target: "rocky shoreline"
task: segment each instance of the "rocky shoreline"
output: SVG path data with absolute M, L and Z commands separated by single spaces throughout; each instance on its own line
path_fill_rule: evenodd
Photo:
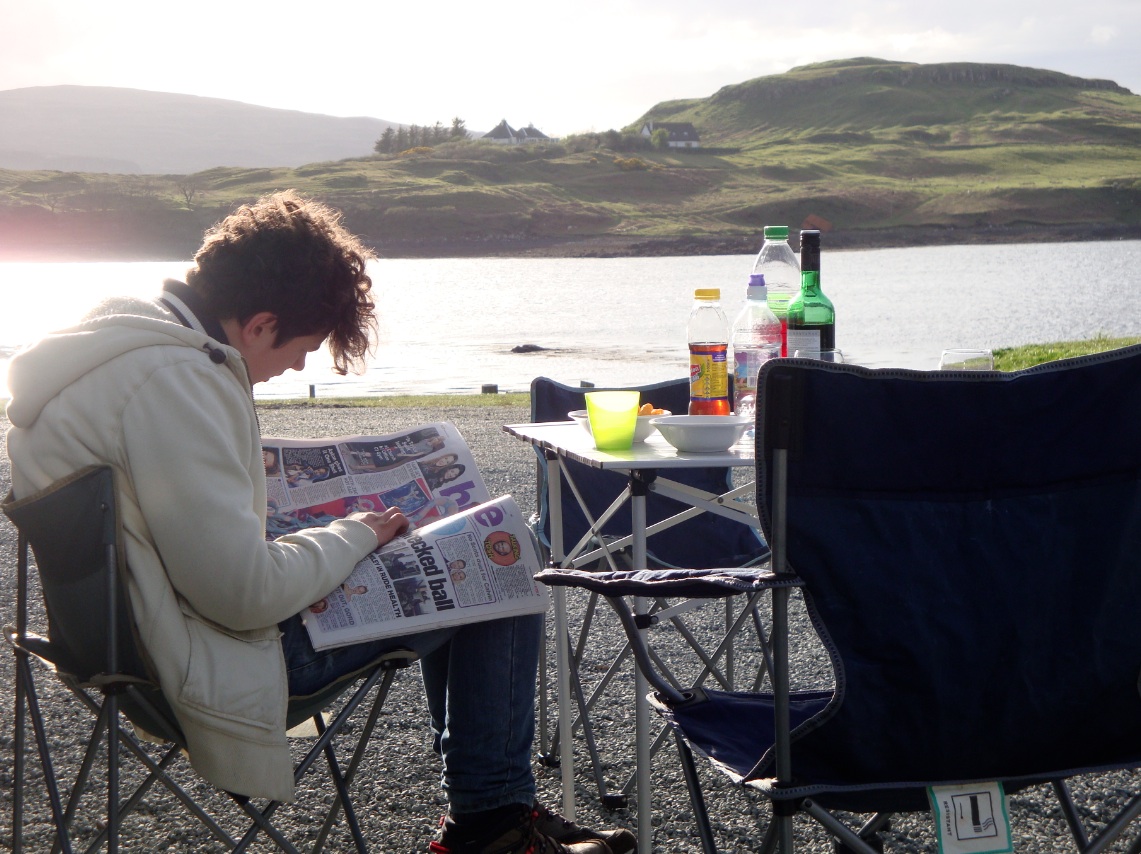
M 359 773 L 370 782 L 357 792 L 365 835 L 377 852 L 425 852 L 445 806 L 438 784 L 439 764 L 432 753 L 418 670 L 401 673 L 378 728 L 378 745 L 366 757 Z M 527 421 L 524 407 L 455 406 L 443 397 L 430 408 L 387 409 L 362 407 L 259 404 L 260 421 L 265 435 L 319 436 L 388 432 L 429 421 L 448 420 L 457 425 L 471 447 L 491 494 L 510 492 L 524 509 L 535 507 L 535 457 L 530 447 L 502 433 L 502 424 Z M 721 851 L 757 851 L 771 811 L 763 801 L 734 787 L 705 763 L 699 767 Z M 692 812 L 671 744 L 668 740 L 653 766 L 655 851 L 688 854 L 702 851 L 692 823 Z M 619 789 L 633 771 L 633 731 L 632 678 L 627 667 L 599 702 L 594 715 L 597 739 L 604 747 L 604 773 L 612 789 Z M 124 850 L 217 851 L 196 823 L 171 804 L 168 796 L 149 795 L 142 815 L 128 822 Z M 1012 798 L 1016 851 L 1056 851 L 1067 829 L 1045 786 L 1029 789 Z M 588 825 L 637 827 L 633 809 L 605 810 L 600 805 L 580 739 L 576 746 L 578 819 Z M 809 632 L 802 609 L 796 609 L 794 664 L 799 686 L 828 684 L 828 660 Z M 889 852 L 924 852 L 935 850 L 934 832 L 929 814 L 896 817 L 886 837 Z M 1107 779 L 1108 796 L 1078 787 L 1079 809 L 1101 815 L 1137 785 L 1129 774 Z M 41 701 L 54 727 L 75 728 L 72 701 L 54 679 L 41 678 Z M 0 589 L 10 620 L 14 591 L 15 531 L 6 521 L 0 521 Z M 620 647 L 622 636 L 615 620 L 606 614 L 584 667 L 594 678 L 605 669 L 605 654 Z M 0 815 L 11 816 L 12 745 L 10 723 L 3 724 L 0 739 Z M 36 851 L 48 849 L 46 803 L 37 790 L 28 806 L 27 846 Z M 550 807 L 560 806 L 560 773 L 535 761 L 540 796 Z M 298 839 L 313 839 L 312 817 L 301 810 L 282 810 L 284 828 Z M 832 851 L 824 836 L 806 821 L 797 820 L 797 840 L 808 851 Z M 12 656 L 0 656 L 0 707 L 13 708 Z M 54 742 L 54 760 L 65 768 L 79 762 L 78 747 L 65 738 Z M 0 486 L 6 493 L 11 474 L 6 454 L 0 453 Z M 573 621 L 583 610 L 585 597 L 569 594 Z M 7 817 L 0 825 L 0 844 L 12 845 Z M 548 644 L 547 679 L 554 680 L 553 655 Z M 674 663 L 672 638 L 664 636 L 667 659 Z M 335 836 L 330 850 L 345 850 L 345 838 Z M 742 658 L 737 668 L 747 674 L 749 658 Z M 8 421 L 0 415 L 0 430 L 7 431 Z M 713 625 L 725 617 L 715 608 Z M 553 694 L 547 709 L 555 716 Z M 270 850 L 264 844 L 251 850 Z
M 362 233 L 362 239 L 382 258 L 518 257 L 549 258 L 599 258 L 654 257 L 754 254 L 761 243 L 758 233 L 647 238 L 634 236 L 603 235 L 554 237 L 512 236 L 489 236 L 469 239 L 423 238 L 395 240 Z M 1101 223 L 1029 224 L 968 227 L 944 226 L 903 226 L 879 229 L 838 229 L 827 232 L 825 239 L 831 249 L 863 249 L 982 244 L 1130 240 L 1141 239 L 1141 224 Z M 43 233 L 27 234 L 0 227 L 0 262 L 182 261 L 192 256 L 202 229 L 195 225 L 194 234 L 149 235 L 118 229 L 97 235 L 60 229 L 49 236 Z
M 755 253 L 760 245 L 759 235 L 750 233 L 741 235 L 645 238 L 603 235 L 592 237 L 494 239 L 440 244 L 427 240 L 375 244 L 381 257 L 503 257 L 594 258 L 696 256 L 713 255 L 745 255 Z M 825 239 L 831 249 L 909 248 L 922 246 L 1095 241 L 1141 239 L 1141 225 L 1099 224 L 1040 225 L 1034 224 L 970 228 L 934 226 L 900 227 L 889 229 L 834 230 L 826 233 Z

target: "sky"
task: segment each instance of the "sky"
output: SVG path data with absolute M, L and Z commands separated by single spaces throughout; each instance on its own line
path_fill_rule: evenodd
M 798 65 L 861 56 L 922 63 L 959 61 L 1007 63 L 1113 80 L 1141 95 L 1141 1 L 1125 0 L 819 0 L 805 4 L 759 0 L 509 0 L 325 0 L 312 4 L 258 0 L 0 0 L 0 90 L 63 84 L 123 87 L 228 99 L 257 105 L 339 116 L 366 116 L 407 124 L 429 125 L 461 117 L 470 131 L 488 131 L 503 118 L 516 128 L 532 124 L 551 137 L 630 125 L 660 101 L 708 97 L 723 86 L 786 71 Z

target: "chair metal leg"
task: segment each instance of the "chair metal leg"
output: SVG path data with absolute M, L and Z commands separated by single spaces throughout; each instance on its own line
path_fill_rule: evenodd
M 104 706 L 107 716 L 107 854 L 114 854 L 118 851 L 120 819 L 119 810 L 119 756 L 118 697 L 114 690 L 105 695 Z
M 1084 851 L 1089 842 L 1088 837 L 1074 803 L 1068 787 L 1064 780 L 1053 780 L 1051 786 L 1059 803 L 1059 807 L 1079 849 Z
M 836 838 L 840 840 L 846 848 L 859 854 L 880 854 L 875 848 L 853 830 L 822 807 L 810 799 L 806 799 L 801 804 L 801 809 L 810 815 Z M 782 848 L 782 852 L 787 849 Z
M 589 713 L 610 682 L 620 670 L 631 649 L 628 641 L 594 688 L 589 699 L 585 698 L 580 673 L 580 666 L 585 650 L 589 628 L 598 594 L 591 594 L 577 644 L 573 644 L 568 630 L 567 637 L 568 648 L 572 650 L 570 674 L 572 694 L 578 707 L 579 715 L 571 721 L 571 732 L 581 726 L 589 755 L 596 784 L 602 804 L 609 809 L 617 809 L 626 806 L 626 794 L 614 794 L 609 792 L 601 764 L 601 758 Z M 553 729 L 550 756 L 557 756 L 562 720 Z M 559 764 L 549 759 L 547 764 Z
M 1141 836 L 1140 834 L 1126 850 L 1126 854 L 1141 854 Z
M 402 664 L 396 664 L 386 669 L 369 714 L 344 777 L 346 786 L 351 785 L 355 777 L 356 772 L 372 734 L 395 677 L 396 670 L 408 665 Z M 338 815 L 341 805 L 341 799 L 336 799 L 330 807 L 313 849 L 314 853 L 321 851 Z
M 771 854 L 775 851 L 778 840 L 778 826 L 775 815 L 768 825 L 759 850 L 759 854 Z
M 26 655 L 21 659 L 21 652 L 15 651 L 15 702 L 13 722 L 13 796 L 12 819 L 12 838 L 13 854 L 22 854 L 23 800 L 23 789 L 25 774 L 25 719 L 23 673 L 23 668 L 26 664 Z
M 166 773 L 168 767 L 178 759 L 181 751 L 177 745 L 171 745 L 157 763 L 139 742 L 132 732 L 123 730 L 120 724 L 118 736 L 119 743 L 130 751 L 134 758 L 148 770 L 148 775 L 125 802 L 121 803 L 118 812 L 123 817 L 134 809 L 156 782 L 161 782 L 173 796 L 212 833 L 215 838 L 230 848 L 234 847 L 235 841 L 216 821 L 203 810 L 185 790 Z M 103 706 L 95 701 L 84 689 L 70 685 L 73 694 L 96 716 L 97 722 L 106 720 Z M 78 774 L 75 788 L 80 791 L 85 785 L 95 758 L 94 753 L 99 736 L 94 730 L 89 749 L 92 753 L 90 759 L 86 758 Z M 150 708 L 153 714 L 158 714 L 144 696 L 127 688 L 135 701 Z M 79 802 L 74 794 L 69 799 L 69 816 L 73 813 Z M 101 845 L 107 834 L 106 827 L 93 843 L 94 848 Z M 70 816 L 67 822 L 70 827 Z
M 1124 810 L 1119 811 L 1117 815 L 1088 846 L 1082 849 L 1084 854 L 1100 854 L 1116 841 L 1124 832 L 1130 823 L 1134 821 L 1141 813 L 1141 796 L 1135 796 Z M 1134 847 L 1141 844 L 1141 838 L 1134 843 Z
M 324 752 L 332 780 L 337 793 L 337 797 L 334 802 L 340 804 L 345 814 L 345 818 L 355 845 L 359 854 L 367 854 L 367 846 L 349 794 L 348 785 L 339 765 L 332 743 L 328 742 L 325 747 Z M 319 733 L 324 733 L 324 722 L 320 715 L 316 715 L 314 721 Z
M 11 779 L 13 786 L 11 793 L 11 851 L 15 854 L 23 854 L 24 847 L 24 680 L 18 651 L 16 657 L 16 706 L 13 710 L 11 740 L 14 752 L 11 764 Z
M 62 850 L 66 854 L 71 854 L 72 850 L 68 828 L 51 760 L 49 747 L 37 696 L 32 678 L 29 658 L 26 654 L 22 656 L 18 655 L 18 673 L 23 674 L 23 698 L 27 703 L 27 713 L 32 719 L 34 735 L 37 745 L 56 832 L 58 850 Z M 24 780 L 20 779 L 17 790 L 22 796 Z M 22 767 L 21 776 L 25 773 Z
M 679 733 L 675 729 L 674 734 L 692 807 L 694 811 L 695 819 L 702 844 L 702 849 L 705 854 L 717 854 L 717 849 L 694 760 L 692 752 Z
M 590 705 L 585 698 L 577 667 L 571 673 L 574 695 L 580 710 L 580 716 L 577 722 L 572 722 L 572 729 L 575 723 L 581 723 L 583 734 L 591 761 L 592 769 L 602 804 L 608 808 L 613 809 L 624 807 L 627 803 L 623 795 L 616 796 L 608 792 L 608 788 L 602 768 L 600 754 L 593 727 L 588 712 Z

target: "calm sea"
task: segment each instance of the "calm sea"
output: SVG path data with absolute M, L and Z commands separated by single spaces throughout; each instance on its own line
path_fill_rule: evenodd
M 328 357 L 316 353 L 302 374 L 291 373 L 257 389 L 260 397 L 305 396 L 313 384 L 318 395 L 473 392 L 492 382 L 502 391 L 525 391 L 534 376 L 544 375 L 569 382 L 632 384 L 684 376 L 689 371 L 684 329 L 695 287 L 720 287 L 730 320 L 742 303 L 752 256 L 603 259 L 477 259 L 379 260 L 372 265 L 381 325 L 380 345 L 366 374 L 339 380 L 330 370 Z M 1141 334 L 1141 241 L 938 247 L 823 252 L 822 285 L 837 311 L 837 343 L 848 361 L 875 367 L 934 368 L 943 347 L 996 347 L 1091 337 Z M 181 263 L 0 263 L 0 353 L 4 354 L 48 331 L 71 324 L 95 300 L 114 293 L 154 294 L 164 276 L 181 276 L 188 264 Z M 510 350 L 518 344 L 537 344 L 543 351 L 516 355 Z

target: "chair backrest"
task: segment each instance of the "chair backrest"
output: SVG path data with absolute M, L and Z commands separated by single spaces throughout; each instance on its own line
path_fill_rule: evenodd
M 17 500 L 10 493 L 3 503 L 3 511 L 16 526 L 20 536 L 21 559 L 26 561 L 26 548 L 29 544 L 36 560 L 48 621 L 48 635 L 53 648 L 53 660 L 83 683 L 98 675 L 123 674 L 146 679 L 146 670 L 138 654 L 121 576 L 124 569 L 113 470 L 106 466 L 89 466 L 33 495 Z
M 767 548 L 752 528 L 722 517 L 703 514 L 650 537 L 647 543 L 648 557 L 662 565 L 704 568 L 746 565 L 767 553 Z M 545 377 L 537 377 L 531 383 L 531 420 L 535 422 L 568 421 L 567 412 L 585 408 L 585 394 L 602 388 L 570 386 Z M 568 460 L 565 465 L 582 493 L 592 515 L 597 519 L 627 484 L 627 479 L 617 473 L 599 470 Z M 633 387 L 642 392 L 642 401 L 683 415 L 688 409 L 689 382 L 686 378 Z M 729 469 L 721 466 L 670 472 L 672 479 L 718 494 L 724 492 L 731 482 Z M 564 481 L 562 502 L 564 541 L 570 546 L 585 534 L 589 526 L 568 485 Z M 652 524 L 686 509 L 681 503 L 651 493 L 647 499 L 647 522 Z M 546 489 L 546 461 L 540 454 L 540 531 L 545 544 L 549 544 L 550 520 Z M 630 515 L 619 513 L 602 530 L 606 536 L 624 536 L 630 533 Z
M 1141 352 L 1140 346 L 1009 373 L 877 370 L 802 360 L 773 360 L 761 372 L 759 397 L 764 415 L 757 432 L 759 505 L 766 534 L 772 535 L 775 461 L 779 447 L 787 444 L 787 556 L 789 568 L 804 581 L 806 602 L 836 667 L 836 690 L 829 707 L 794 732 L 792 768 L 814 779 L 876 782 L 1041 778 L 1059 770 L 1141 763 L 1141 619 Z M 767 756 L 753 772 L 760 777 L 771 764 Z

